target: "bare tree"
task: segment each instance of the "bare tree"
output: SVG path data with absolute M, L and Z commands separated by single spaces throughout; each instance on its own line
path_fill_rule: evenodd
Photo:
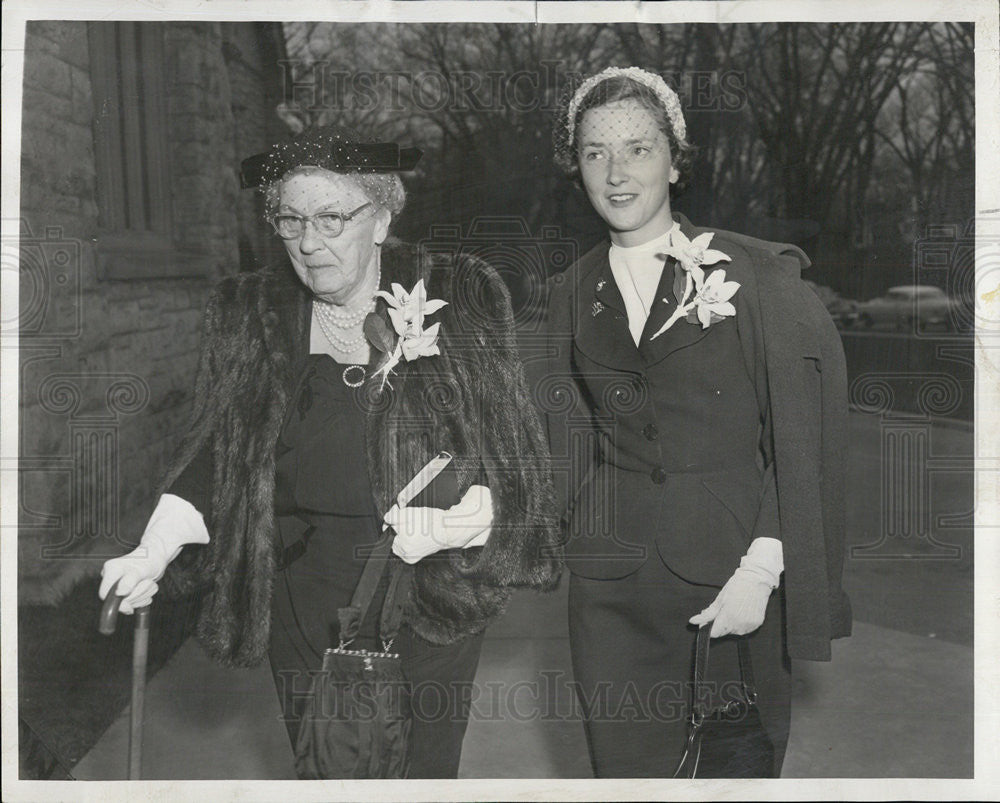
M 392 136 L 408 136 L 427 151 L 420 179 L 424 213 L 431 219 L 466 218 L 472 215 L 510 213 L 521 216 L 531 231 L 538 227 L 560 180 L 552 163 L 551 121 L 562 89 L 570 77 L 608 59 L 616 43 L 604 26 L 545 26 L 453 24 L 383 25 L 316 27 L 298 35 L 297 83 L 319 83 L 313 110 L 301 110 L 312 122 L 336 119 Z
M 555 223 L 582 239 L 600 229 L 586 203 L 556 171 L 551 160 L 551 132 L 559 97 L 576 74 L 590 74 L 607 66 L 632 64 L 664 74 L 682 94 L 691 141 L 699 148 L 694 180 L 678 206 L 699 221 L 795 240 L 791 230 L 756 228 L 754 222 L 811 221 L 812 231 L 823 229 L 837 255 L 835 269 L 876 258 L 871 249 L 905 247 L 904 234 L 884 229 L 873 239 L 870 229 L 877 210 L 881 222 L 905 212 L 914 197 L 923 222 L 961 208 L 968 193 L 974 143 L 974 114 L 970 25 L 916 23 L 604 25 L 367 24 L 289 23 L 289 50 L 296 58 L 292 72 L 302 97 L 287 110 L 303 119 L 353 121 L 383 136 L 408 138 L 428 152 L 414 183 L 423 202 L 410 212 L 411 235 L 438 221 L 467 223 L 477 216 L 495 214 L 519 217 L 531 231 Z
M 897 159 L 906 171 L 908 180 L 904 189 L 909 208 L 902 210 L 910 216 L 909 230 L 914 234 L 922 231 L 928 222 L 957 222 L 952 218 L 962 214 L 955 204 L 956 185 L 971 182 L 974 158 L 974 119 L 973 32 L 971 26 L 955 23 L 940 23 L 930 27 L 919 49 L 920 68 L 898 77 L 893 92 L 880 119 L 877 134 L 889 157 Z

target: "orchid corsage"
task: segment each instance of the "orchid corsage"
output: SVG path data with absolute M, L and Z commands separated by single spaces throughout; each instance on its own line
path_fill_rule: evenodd
M 736 311 L 730 300 L 740 287 L 738 282 L 725 280 L 726 273 L 724 269 L 717 269 L 706 277 L 702 265 L 712 265 L 722 261 L 732 261 L 724 252 L 708 248 L 714 234 L 708 231 L 690 240 L 678 228 L 670 234 L 670 246 L 665 250 L 665 254 L 677 260 L 679 270 L 676 275 L 673 290 L 678 306 L 665 323 L 650 339 L 654 339 L 667 330 L 680 318 L 685 317 L 689 323 L 701 323 L 703 330 L 715 322 L 734 315 Z M 670 303 L 665 297 L 663 303 Z
M 386 359 L 374 375 L 381 376 L 382 388 L 387 384 L 389 374 L 402 360 L 413 361 L 420 357 L 438 355 L 440 350 L 437 344 L 440 333 L 440 321 L 424 328 L 424 319 L 449 303 L 440 299 L 428 299 L 422 278 L 408 292 L 398 283 L 391 284 L 392 292 L 378 290 L 375 295 L 384 299 L 395 336 L 391 334 L 383 319 L 376 313 L 370 313 L 365 321 L 364 332 L 374 347 L 386 354 Z

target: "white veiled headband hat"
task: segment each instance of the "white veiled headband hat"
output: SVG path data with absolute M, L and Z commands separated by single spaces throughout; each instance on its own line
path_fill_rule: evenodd
M 678 95 L 666 83 L 660 75 L 634 67 L 610 67 L 588 78 L 577 88 L 568 105 L 566 116 L 568 140 L 572 141 L 575 131 L 575 119 L 580 103 L 593 88 L 610 78 L 619 76 L 628 78 L 646 86 L 653 91 L 663 104 L 674 133 L 678 140 L 686 140 L 686 126 Z
M 578 116 L 581 106 L 594 89 L 610 79 L 622 78 L 646 88 L 660 103 L 668 121 L 674 138 L 684 148 L 688 148 L 686 141 L 686 125 L 677 92 L 671 89 L 660 75 L 634 66 L 626 67 L 610 67 L 585 79 L 574 88 L 567 89 L 556 120 L 554 141 L 556 162 L 569 172 L 575 172 L 576 155 L 574 144 Z

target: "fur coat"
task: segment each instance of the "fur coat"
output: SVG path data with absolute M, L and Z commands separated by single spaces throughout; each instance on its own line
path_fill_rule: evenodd
M 382 288 L 397 282 L 409 291 L 422 276 L 429 297 L 449 302 L 427 322 L 440 321 L 440 355 L 399 363 L 383 389 L 371 378 L 364 387 L 368 474 L 377 510 L 387 511 L 401 488 L 427 460 L 443 449 L 455 456 L 460 492 L 484 478 L 492 493 L 494 519 L 491 534 L 484 547 L 444 550 L 417 562 L 406 618 L 413 631 L 434 644 L 448 644 L 478 632 L 503 611 L 512 585 L 550 589 L 558 581 L 561 559 L 548 454 L 542 428 L 528 393 L 516 347 L 509 296 L 497 273 L 480 261 L 451 254 L 420 256 L 412 246 L 386 244 L 382 250 Z M 271 597 L 278 556 L 274 502 L 276 444 L 309 347 L 310 296 L 288 266 L 228 277 L 218 287 L 207 305 L 191 427 L 163 484 L 167 488 L 204 447 L 210 448 L 214 465 L 211 500 L 205 520 L 212 540 L 204 547 L 191 547 L 170 567 L 174 587 L 183 590 L 208 583 L 196 634 L 212 656 L 228 666 L 251 666 L 263 659 L 268 647 Z M 378 299 L 378 312 L 385 315 L 385 301 Z M 374 349 L 369 378 L 379 355 Z

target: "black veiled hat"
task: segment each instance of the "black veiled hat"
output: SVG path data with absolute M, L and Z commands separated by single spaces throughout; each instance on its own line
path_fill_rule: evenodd
M 402 147 L 398 143 L 365 141 L 354 132 L 337 126 L 329 125 L 307 129 L 291 141 L 275 144 L 269 151 L 248 157 L 241 164 L 241 184 L 243 188 L 263 187 L 279 179 L 292 168 L 308 165 L 339 172 L 386 173 L 412 171 L 423 154 L 417 147 Z

